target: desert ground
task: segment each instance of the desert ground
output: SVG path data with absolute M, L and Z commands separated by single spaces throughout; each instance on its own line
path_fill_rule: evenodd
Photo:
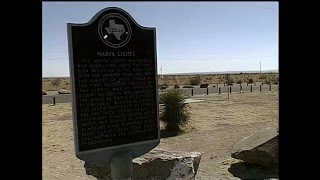
M 204 101 L 190 103 L 188 108 L 191 114 L 189 122 L 184 128 L 184 133 L 180 135 L 171 137 L 161 138 L 160 147 L 170 150 L 193 151 L 203 152 L 196 178 L 198 180 L 238 179 L 228 172 L 228 169 L 232 163 L 238 161 L 230 157 L 231 150 L 236 142 L 258 130 L 264 129 L 268 127 L 278 127 L 278 90 L 275 89 L 271 91 L 262 91 L 235 93 L 230 94 L 230 99 L 227 98 L 227 93 L 220 94 L 200 95 L 191 98 Z M 42 105 L 43 112 L 42 131 L 43 150 L 42 155 L 42 159 L 43 179 L 48 180 L 72 179 L 83 180 L 95 180 L 93 176 L 86 175 L 84 167 L 84 162 L 75 157 L 73 135 L 71 103 L 59 103 L 54 106 L 46 104 Z

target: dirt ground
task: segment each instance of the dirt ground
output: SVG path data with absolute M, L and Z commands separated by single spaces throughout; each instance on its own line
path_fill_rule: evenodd
M 230 99 L 227 99 L 227 93 L 221 94 L 202 95 L 194 96 L 193 99 L 202 100 L 197 102 L 189 103 L 189 109 L 191 114 L 191 118 L 185 129 L 184 134 L 173 137 L 162 138 L 159 146 L 169 150 L 196 151 L 203 153 L 201 159 L 199 168 L 196 177 L 199 180 L 206 179 L 210 180 L 229 179 L 238 179 L 228 172 L 231 163 L 238 162 L 230 156 L 231 150 L 236 142 L 258 130 L 264 129 L 268 127 L 278 127 L 278 90 L 237 93 L 230 94 Z M 83 180 L 95 180 L 95 178 L 86 174 L 83 166 L 84 162 L 76 158 L 74 150 L 71 103 L 61 103 L 54 106 L 50 105 L 43 105 L 42 139 L 43 143 L 42 159 L 43 179 L 48 180 L 72 179 Z

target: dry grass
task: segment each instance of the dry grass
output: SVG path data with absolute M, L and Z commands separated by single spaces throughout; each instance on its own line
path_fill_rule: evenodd
M 227 170 L 232 162 L 236 161 L 229 156 L 234 144 L 238 141 L 256 131 L 268 127 L 278 127 L 278 90 L 269 91 L 240 93 L 232 93 L 228 101 L 226 92 L 223 94 L 199 95 L 192 98 L 205 100 L 200 102 L 190 103 L 189 109 L 191 113 L 190 123 L 186 126 L 184 134 L 174 137 L 162 138 L 159 146 L 167 149 L 187 151 L 198 151 L 203 153 L 197 175 L 197 179 L 237 179 L 230 174 Z M 71 112 L 71 103 L 53 105 L 43 105 L 43 179 L 74 179 L 93 180 L 94 178 L 85 174 L 82 161 L 76 158 L 74 152 Z

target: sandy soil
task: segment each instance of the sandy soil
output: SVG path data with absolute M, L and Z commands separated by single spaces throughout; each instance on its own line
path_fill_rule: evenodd
M 226 93 L 220 95 L 216 94 L 196 96 L 192 99 L 205 100 L 189 103 L 189 109 L 191 113 L 191 118 L 189 123 L 185 128 L 185 133 L 181 135 L 173 137 L 162 138 L 159 146 L 168 149 L 186 151 L 197 151 L 203 153 L 197 175 L 195 179 L 207 179 L 211 180 L 220 179 L 238 179 L 228 172 L 231 163 L 236 162 L 236 160 L 230 157 L 231 150 L 236 142 L 258 130 L 270 127 L 278 127 L 278 91 L 274 90 L 270 91 L 237 93 L 232 93 L 228 101 Z M 71 103 L 61 103 L 54 106 L 50 105 L 43 105 L 43 153 L 42 157 L 43 165 L 43 179 L 50 180 L 68 179 L 91 180 L 96 178 L 86 175 L 83 166 L 84 162 L 75 157 L 73 139 L 72 121 L 71 112 Z

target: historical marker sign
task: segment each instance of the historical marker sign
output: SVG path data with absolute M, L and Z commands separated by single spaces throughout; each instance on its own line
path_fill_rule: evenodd
M 117 8 L 106 8 L 97 13 L 88 23 L 82 24 L 74 24 L 68 23 L 68 31 L 71 81 L 72 81 L 74 131 L 76 154 L 80 159 L 86 159 L 86 154 L 98 154 L 105 156 L 106 152 L 110 154 L 119 150 L 120 148 L 128 150 L 135 156 L 141 155 L 156 146 L 160 140 L 158 113 L 157 70 L 156 51 L 156 37 L 155 28 L 148 28 L 138 25 L 135 21 L 128 13 L 121 9 Z

